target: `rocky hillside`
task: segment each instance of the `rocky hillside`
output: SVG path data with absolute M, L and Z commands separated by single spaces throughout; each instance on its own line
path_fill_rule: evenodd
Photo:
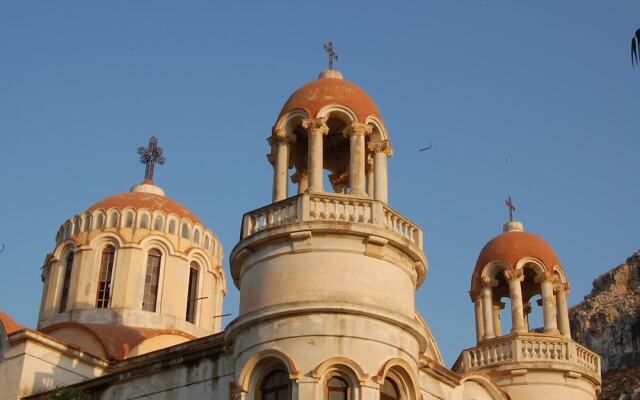
M 594 281 L 591 293 L 585 297 L 584 301 L 570 310 L 571 329 L 575 340 L 600 354 L 602 358 L 603 378 L 603 389 L 600 400 L 640 400 L 640 250 L 626 260 L 626 262 L 599 277 Z

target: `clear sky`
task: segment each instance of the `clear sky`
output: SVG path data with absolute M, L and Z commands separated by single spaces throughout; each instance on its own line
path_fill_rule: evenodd
M 396 152 L 390 163 L 390 205 L 425 228 L 425 249 L 431 265 L 427 278 L 416 297 L 417 308 L 425 315 L 449 366 L 461 350 L 474 344 L 473 308 L 468 295 L 470 275 L 482 245 L 499 232 L 507 216 L 504 198 L 511 194 L 526 229 L 547 238 L 558 254 L 572 283 L 571 304 L 581 301 L 597 275 L 619 264 L 640 247 L 639 227 L 640 69 L 632 70 L 629 53 L 631 36 L 640 25 L 640 1 L 418 1 L 226 2 L 204 1 L 67 1 L 41 2 L 0 0 L 0 240 L 7 248 L 0 256 L 0 308 L 27 325 L 35 326 L 42 287 L 39 276 L 45 255 L 52 250 L 58 225 L 103 197 L 126 190 L 143 179 L 144 167 L 139 164 L 135 149 L 156 134 L 166 154 L 167 164 L 156 169 L 156 181 L 172 197 L 191 208 L 221 239 L 228 254 L 237 241 L 242 213 L 269 203 L 271 192 L 271 167 L 266 160 L 268 134 L 282 105 L 292 91 L 314 77 L 327 66 L 322 41 L 332 40 L 340 58 L 335 67 L 373 96 L 382 113 Z M 230 279 L 224 312 L 237 313 L 238 293 Z M 421 154 L 418 149 L 431 143 L 434 148 Z

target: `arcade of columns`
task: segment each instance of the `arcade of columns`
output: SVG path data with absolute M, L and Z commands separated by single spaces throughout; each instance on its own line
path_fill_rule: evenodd
M 350 155 L 348 176 L 351 194 L 358 196 L 368 196 L 386 203 L 388 199 L 387 186 L 387 158 L 394 154 L 388 139 L 366 144 L 365 136 L 372 133 L 372 126 L 352 121 L 343 132 L 344 136 L 349 139 Z M 292 182 L 298 184 L 298 193 L 309 192 L 323 192 L 323 151 L 323 137 L 329 133 L 329 128 L 326 123 L 327 117 L 302 120 L 302 126 L 308 134 L 308 154 L 307 169 L 298 168 L 291 178 Z M 273 191 L 273 203 L 288 198 L 288 171 L 290 167 L 290 159 L 291 145 L 297 138 L 283 129 L 275 129 L 273 135 L 268 139 L 273 151 L 267 156 L 274 168 Z
M 571 338 L 568 314 L 567 295 L 569 291 L 569 285 L 558 281 L 558 276 L 546 272 L 539 275 L 535 280 L 539 284 L 542 300 L 544 327 L 544 333 L 559 334 L 567 338 Z M 478 342 L 496 337 L 501 336 L 500 310 L 505 307 L 503 302 L 493 300 L 493 289 L 498 282 L 485 276 L 482 281 L 482 287 L 478 294 L 472 294 L 472 299 L 475 304 L 476 334 Z M 509 297 L 511 305 L 511 318 L 512 324 L 511 333 L 520 333 L 529 331 L 528 315 L 531 311 L 531 304 L 523 304 L 523 299 L 521 283 L 524 279 L 524 272 L 521 268 L 516 270 L 505 270 L 504 274 L 509 286 Z

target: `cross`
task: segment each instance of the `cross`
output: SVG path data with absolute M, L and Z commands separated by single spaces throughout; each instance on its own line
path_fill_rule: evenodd
M 507 205 L 509 212 L 509 221 L 512 222 L 513 220 L 513 212 L 517 211 L 513 203 L 511 196 L 509 196 L 505 202 L 506 206 Z
M 140 162 L 146 165 L 145 174 L 145 180 L 153 181 L 154 167 L 155 164 L 163 165 L 165 163 L 165 159 L 163 155 L 163 151 L 158 145 L 158 141 L 156 137 L 152 136 L 149 141 L 148 149 L 142 146 L 138 147 L 137 153 L 140 157 Z
M 331 41 L 329 41 L 323 44 L 324 50 L 328 53 L 329 61 L 329 69 L 332 70 L 333 68 L 333 62 L 334 60 L 338 60 L 338 54 L 334 51 L 333 46 Z

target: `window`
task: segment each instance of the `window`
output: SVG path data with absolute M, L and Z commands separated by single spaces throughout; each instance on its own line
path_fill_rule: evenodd
M 66 258 L 65 268 L 62 288 L 60 301 L 59 312 L 61 313 L 66 311 L 67 307 L 68 295 L 70 283 L 74 255 L 73 251 L 70 251 Z
M 80 219 L 76 219 L 74 225 L 74 235 L 78 235 L 80 233 L 81 229 L 81 221 Z
M 401 399 L 399 390 L 395 382 L 388 378 L 385 378 L 383 386 L 381 387 L 380 400 L 397 400 Z
M 193 238 L 193 240 L 196 244 L 200 244 L 200 232 L 199 230 L 195 230 Z
M 209 236 L 205 236 L 204 242 L 204 246 L 206 249 L 210 249 L 209 248 L 210 243 Z
M 161 216 L 156 216 L 154 223 L 154 230 L 158 231 L 162 231 L 163 229 L 163 220 Z
M 119 218 L 119 214 L 116 212 L 114 212 L 110 217 L 109 223 L 109 227 L 116 227 L 118 226 Z
M 84 225 L 84 231 L 88 231 L 91 230 L 92 217 L 89 215 L 88 214 L 85 218 Z
M 181 236 L 186 239 L 189 239 L 189 228 L 187 224 L 183 224 L 182 227 L 182 232 Z
M 112 282 L 113 269 L 115 256 L 115 248 L 109 244 L 102 252 L 100 268 L 96 304 L 96 308 L 108 308 L 110 301 Z
M 186 319 L 188 322 L 195 323 L 195 318 L 197 306 L 197 295 L 198 275 L 199 265 L 195 262 L 191 262 L 190 267 L 188 285 L 187 305 L 186 310 Z
M 157 299 L 159 277 L 161 261 L 161 253 L 156 249 L 152 249 L 148 253 L 144 288 L 142 310 L 155 312 Z
M 125 220 L 125 227 L 129 228 L 133 227 L 134 215 L 132 211 L 128 211 L 130 212 L 127 212 Z
M 348 400 L 349 386 L 345 380 L 337 376 L 333 376 L 328 380 L 327 385 L 327 400 Z
M 98 215 L 97 222 L 97 229 L 102 229 L 104 226 L 104 213 L 103 215 L 102 213 Z
M 289 381 L 288 374 L 281 370 L 276 370 L 267 375 L 263 381 L 260 388 L 261 396 L 261 400 L 287 400 L 289 396 Z
M 176 222 L 175 220 L 171 220 L 169 223 L 169 228 L 168 230 L 170 234 L 176 234 Z
M 149 217 L 147 214 L 143 214 L 141 217 L 140 222 L 140 228 L 144 229 L 148 229 L 149 227 Z

